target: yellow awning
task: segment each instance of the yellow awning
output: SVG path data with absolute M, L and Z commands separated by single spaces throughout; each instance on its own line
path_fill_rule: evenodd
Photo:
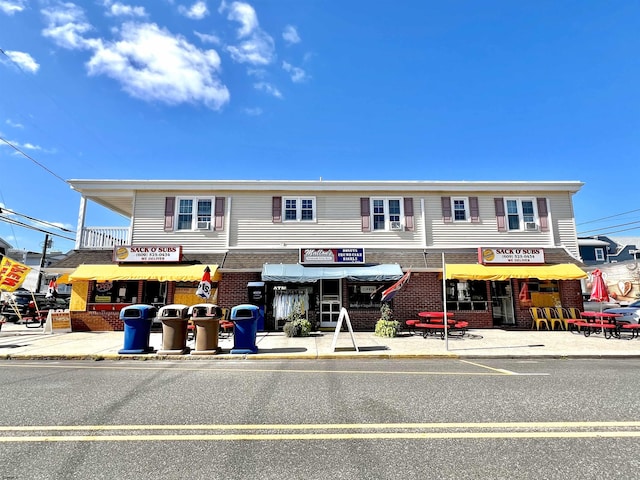
M 206 265 L 155 265 L 151 266 L 147 265 L 128 266 L 124 265 L 95 265 L 88 264 L 81 265 L 73 272 L 69 276 L 70 281 L 94 280 L 99 281 L 130 280 L 182 281 L 199 281 L 202 279 Z M 218 265 L 210 265 L 212 282 L 219 280 L 220 275 L 217 269 Z
M 564 264 L 537 266 L 489 266 L 478 264 L 446 264 L 446 279 L 474 280 L 507 280 L 513 278 L 536 278 L 542 280 L 575 280 L 587 278 L 587 274 L 577 266 L 573 264 Z

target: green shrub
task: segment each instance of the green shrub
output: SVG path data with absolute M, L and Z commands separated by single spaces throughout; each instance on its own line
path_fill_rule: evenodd
M 311 323 L 307 320 L 303 318 L 299 318 L 292 321 L 288 321 L 284 324 L 283 329 L 284 332 L 287 337 L 303 337 L 310 336 L 311 328 Z

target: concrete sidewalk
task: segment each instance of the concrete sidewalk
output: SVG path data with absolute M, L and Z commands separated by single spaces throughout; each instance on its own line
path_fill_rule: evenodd
M 219 353 L 215 355 L 159 355 L 155 353 L 136 355 L 121 355 L 117 352 L 124 347 L 124 332 L 94 332 L 44 333 L 43 328 L 28 328 L 23 325 L 5 323 L 0 330 L 0 359 L 46 359 L 50 360 L 69 359 L 129 359 L 156 360 L 163 359 L 176 360 L 269 359 L 386 358 L 624 358 L 640 357 L 640 338 L 605 339 L 600 333 L 586 337 L 581 334 L 562 331 L 516 331 L 497 329 L 472 329 L 462 338 L 450 336 L 447 343 L 438 337 L 405 334 L 394 338 L 377 337 L 371 332 L 355 332 L 354 337 L 359 351 L 355 351 L 350 334 L 346 332 L 339 332 L 335 350 L 331 348 L 335 332 L 318 332 L 309 337 L 288 338 L 281 332 L 258 332 L 256 342 L 259 349 L 257 354 L 230 354 L 230 350 L 234 347 L 233 336 L 219 339 Z M 156 350 L 162 350 L 162 331 L 153 331 L 148 344 Z M 194 348 L 194 343 L 191 339 L 186 346 Z

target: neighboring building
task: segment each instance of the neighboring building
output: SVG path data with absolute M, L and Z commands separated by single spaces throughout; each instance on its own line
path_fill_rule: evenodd
M 130 303 L 199 303 L 195 290 L 205 265 L 210 265 L 216 285 L 215 302 L 226 308 L 249 301 L 248 283 L 264 282 L 266 293 L 266 329 L 280 328 L 290 306 L 301 303 L 309 319 L 321 327 L 335 327 L 341 307 L 347 308 L 354 329 L 372 330 L 379 316 L 380 293 L 410 269 L 412 278 L 393 299 L 394 315 L 400 321 L 416 317 L 418 311 L 447 309 L 476 328 L 507 327 L 530 328 L 529 306 L 582 307 L 580 280 L 583 276 L 573 213 L 572 196 L 583 186 L 581 182 L 327 181 L 289 181 L 69 180 L 70 185 L 82 195 L 75 251 L 50 269 L 69 274 L 73 287 L 71 313 L 74 329 L 110 330 L 123 328 L 117 312 Z M 92 201 L 130 219 L 130 227 L 87 227 L 85 223 L 86 201 Z M 446 264 L 446 286 L 443 297 L 443 257 Z
M 586 237 L 578 238 L 578 243 L 580 256 L 585 265 L 591 266 L 609 263 L 609 256 L 613 250 L 615 253 L 616 243 L 605 237 L 594 236 L 596 237 Z

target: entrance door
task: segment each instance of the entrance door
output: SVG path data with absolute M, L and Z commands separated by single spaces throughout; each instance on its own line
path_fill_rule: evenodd
M 513 305 L 513 298 L 511 285 L 511 281 L 491 281 L 492 297 L 492 303 L 493 323 L 495 326 L 506 325 L 515 325 L 515 315 Z
M 336 327 L 341 308 L 341 279 L 333 280 L 325 279 L 320 281 L 320 327 Z

